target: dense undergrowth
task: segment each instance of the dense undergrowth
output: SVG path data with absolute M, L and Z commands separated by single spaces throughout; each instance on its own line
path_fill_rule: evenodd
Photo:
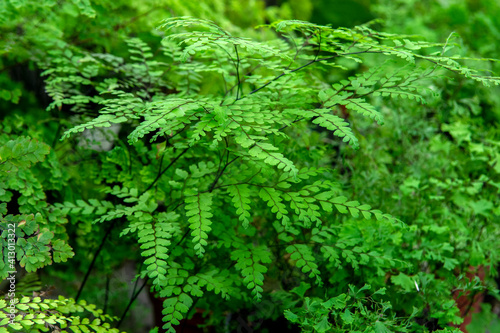
M 3 256 L 0 271 L 7 292 L 0 304 L 0 331 L 148 332 L 147 323 L 127 327 L 126 315 L 137 296 L 144 288 L 162 305 L 153 332 L 173 331 L 201 312 L 206 332 L 270 331 L 277 325 L 304 332 L 452 332 L 465 327 L 483 298 L 483 329 L 497 325 L 491 309 L 497 292 L 500 168 L 499 108 L 497 51 L 485 35 L 476 40 L 477 24 L 495 33 L 500 24 L 480 7 L 462 1 L 452 5 L 380 2 L 364 7 L 375 20 L 351 27 L 360 17 L 343 17 L 346 28 L 337 26 L 309 2 L 288 1 L 272 7 L 262 2 L 209 1 L 160 4 L 153 1 L 8 1 L 0 4 L 0 83 L 0 210 Z M 137 269 L 133 295 L 109 289 L 114 273 L 131 260 Z M 425 13 L 420 20 L 404 21 L 413 11 Z M 15 298 L 8 290 L 15 284 Z

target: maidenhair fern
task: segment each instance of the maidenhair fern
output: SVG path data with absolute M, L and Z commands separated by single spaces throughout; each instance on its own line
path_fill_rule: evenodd
M 432 78 L 442 68 L 470 77 L 485 84 L 499 84 L 499 79 L 480 75 L 459 64 L 460 59 L 445 55 L 446 45 L 431 44 L 375 31 L 365 25 L 351 29 L 339 29 L 298 21 L 284 21 L 267 26 L 287 40 L 257 41 L 235 36 L 209 21 L 185 17 L 166 20 L 159 28 L 170 33 L 162 44 L 167 57 L 154 60 L 151 48 L 138 38 L 128 40 L 131 64 L 116 62 L 113 71 L 123 73 L 123 79 L 99 83 L 103 88 L 99 96 L 100 116 L 66 131 L 65 137 L 95 127 L 109 127 L 112 122 L 133 127 L 127 137 L 132 146 L 144 138 L 164 146 L 156 176 L 137 183 L 138 191 L 162 194 L 142 199 L 144 205 L 166 199 L 164 208 L 154 205 L 147 209 L 121 207 L 123 213 L 109 212 L 99 220 L 104 222 L 123 215 L 131 224 L 122 235 L 136 231 L 144 262 L 145 272 L 160 295 L 167 298 L 164 302 L 165 328 L 173 333 L 173 326 L 188 315 L 197 299 L 205 297 L 204 287 L 221 295 L 231 295 L 228 285 L 203 282 L 201 271 L 224 257 L 235 261 L 234 265 L 219 268 L 226 274 L 242 274 L 242 286 L 257 300 L 263 297 L 265 276 L 272 261 L 282 261 L 275 249 L 256 238 L 244 236 L 242 242 L 230 241 L 223 249 L 216 245 L 223 235 L 212 228 L 225 223 L 229 237 L 239 237 L 239 229 L 259 230 L 259 224 L 281 223 L 275 230 L 289 259 L 281 264 L 297 267 L 304 278 L 321 285 L 326 277 L 317 262 L 322 258 L 312 251 L 309 241 L 319 243 L 324 259 L 338 264 L 339 260 L 351 261 L 356 269 L 378 255 L 331 242 L 336 232 L 328 232 L 333 220 L 328 216 L 341 214 L 388 222 L 404 228 L 402 221 L 367 205 L 343 196 L 334 183 L 321 179 L 327 169 L 307 168 L 307 161 L 287 158 L 286 145 L 294 134 L 294 126 L 307 121 L 323 128 L 356 149 L 360 147 L 357 133 L 349 123 L 357 119 L 350 111 L 373 120 L 381 126 L 384 122 L 383 115 L 370 100 L 377 97 L 408 98 L 424 103 L 427 90 L 424 80 Z M 328 85 L 321 80 L 320 70 L 341 71 L 347 62 L 362 63 L 367 56 L 393 59 L 356 76 Z M 161 67 L 177 76 L 178 86 L 165 84 Z M 209 90 L 202 93 L 197 84 L 204 75 L 214 82 Z M 251 210 L 264 204 L 270 213 L 255 217 Z M 85 55 L 104 70 L 110 66 L 99 57 Z M 174 214 L 169 222 L 161 222 L 164 214 Z M 182 171 L 183 162 L 189 165 L 190 172 Z M 192 242 L 183 242 L 187 233 Z M 227 223 L 233 216 L 238 222 Z M 400 70 L 388 70 L 400 65 Z
M 0 300 L 0 332 L 5 333 L 14 331 L 30 331 L 45 332 L 49 330 L 54 331 L 59 331 L 59 328 L 64 330 L 74 332 L 86 332 L 119 333 L 119 330 L 111 327 L 111 322 L 116 319 L 105 314 L 93 304 L 88 304 L 84 301 L 76 302 L 72 299 L 60 296 L 58 299 L 52 299 L 37 297 L 21 297 L 18 303 L 14 304 L 9 304 L 4 300 Z M 84 312 L 90 313 L 94 318 L 92 319 L 79 317 Z M 9 314 L 15 313 L 13 319 Z M 13 306 L 16 310 L 12 311 Z
M 211 230 L 210 226 L 212 223 L 210 219 L 214 215 L 210 213 L 212 202 L 212 193 L 194 193 L 190 195 L 190 193 L 186 193 L 185 203 L 186 217 L 188 217 L 189 227 L 192 231 L 191 234 L 193 237 L 194 249 L 199 257 L 205 253 L 205 248 L 208 244 L 207 240 L 208 238 L 208 234 Z
M 5 203 L 0 204 L 2 237 L 1 241 L 2 247 L 2 260 L 0 264 L 0 276 L 4 279 L 9 276 L 9 272 L 15 271 L 15 260 L 19 261 L 19 265 L 29 272 L 33 272 L 54 262 L 64 262 L 75 254 L 64 239 L 56 239 L 51 225 L 58 216 L 48 217 L 48 208 L 45 201 L 46 196 L 38 179 L 32 167 L 36 164 L 43 162 L 47 165 L 46 158 L 50 151 L 49 146 L 36 140 L 25 137 L 19 137 L 9 140 L 7 134 L 0 136 L 0 198 L 7 203 L 12 197 L 14 191 L 22 194 L 18 201 L 20 205 L 18 214 L 7 214 L 7 207 Z M 40 210 L 36 214 L 30 213 L 33 208 Z M 16 240 L 16 247 L 11 241 Z
M 250 205 L 252 201 L 251 202 L 250 195 L 251 191 L 246 184 L 236 184 L 228 187 L 228 191 L 229 195 L 233 197 L 232 201 L 236 209 L 236 214 L 239 214 L 239 219 L 242 223 L 243 227 L 247 228 L 250 222 L 251 215 L 250 211 L 251 207 Z
M 221 325 L 225 313 L 285 293 L 289 300 L 295 292 L 306 305 L 305 310 L 284 311 L 286 319 L 308 331 L 328 331 L 334 325 L 354 325 L 353 315 L 357 313 L 380 329 L 407 327 L 408 319 L 388 315 L 391 306 L 383 301 L 383 289 L 366 296 L 370 286 L 357 290 L 352 286 L 349 294 L 304 298 L 305 286 L 322 286 L 329 283 L 330 267 L 346 262 L 356 270 L 372 261 L 380 267 L 392 268 L 406 266 L 384 253 L 362 245 L 362 237 L 342 237 L 338 228 L 361 224 L 398 233 L 409 229 L 405 223 L 387 212 L 372 208 L 377 202 L 359 202 L 355 192 L 343 191 L 338 182 L 342 178 L 327 159 L 299 156 L 292 151 L 297 147 L 304 151 L 312 149 L 298 139 L 311 131 L 326 131 L 336 146 L 343 144 L 362 150 L 367 139 L 356 124 L 367 119 L 375 126 L 383 125 L 385 115 L 374 100 L 382 98 L 410 99 L 424 104 L 431 91 L 429 82 L 446 70 L 488 85 L 500 85 L 500 78 L 486 76 L 461 64 L 464 59 L 448 54 L 447 44 L 436 44 L 413 40 L 409 37 L 379 32 L 366 25 L 350 29 L 325 26 L 295 20 L 278 22 L 258 28 L 274 37 L 257 40 L 236 36 L 210 21 L 188 17 L 166 19 L 158 29 L 167 36 L 155 47 L 137 37 L 123 39 L 128 48 L 128 56 L 57 49 L 52 51 L 61 58 L 44 64 L 48 93 L 53 99 L 48 110 L 70 106 L 77 116 L 63 135 L 64 140 L 78 139 L 81 132 L 119 125 L 118 137 L 128 142 L 104 153 L 96 165 L 94 181 L 99 187 L 101 196 L 87 200 L 68 198 L 47 208 L 62 218 L 78 219 L 83 215 L 89 225 L 121 229 L 120 237 L 136 245 L 133 259 L 142 262 L 140 276 L 148 281 L 152 293 L 163 300 L 163 326 L 169 333 L 201 303 L 207 308 L 217 304 L 217 322 Z M 53 240 L 53 234 L 44 228 L 45 216 L 7 215 L 5 221 L 18 224 L 21 249 L 16 255 L 29 272 L 55 261 L 64 261 L 74 254 L 64 240 Z M 49 150 L 44 144 L 25 138 L 6 140 L 0 151 L 0 181 L 8 184 L 6 173 L 23 173 L 19 178 L 31 181 L 29 165 L 43 161 Z M 58 314 L 63 303 L 80 311 L 79 307 L 65 298 L 41 312 L 34 306 L 39 326 L 44 323 L 90 327 L 100 324 Z M 36 199 L 40 192 L 35 185 L 27 189 Z M 347 77 L 346 72 L 354 68 L 359 74 Z M 8 185 L 11 190 L 25 190 L 15 185 Z M 279 292 L 271 293 L 273 282 Z M 113 330 L 102 324 L 103 332 Z
M 243 283 L 247 288 L 251 290 L 253 297 L 258 300 L 262 298 L 264 279 L 264 273 L 266 273 L 268 269 L 262 264 L 269 264 L 272 262 L 271 257 L 271 252 L 264 246 L 253 248 L 244 248 L 238 249 L 232 252 L 232 259 L 237 261 L 235 267 L 240 270 L 243 277 Z

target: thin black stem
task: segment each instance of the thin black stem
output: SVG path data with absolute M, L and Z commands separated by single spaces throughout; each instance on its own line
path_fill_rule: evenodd
M 226 163 L 225 165 L 221 171 L 216 177 L 210 187 L 209 190 L 210 194 L 213 191 L 218 181 L 229 165 L 231 164 L 239 158 L 239 155 L 232 160 L 229 162 L 228 163 L 226 159 Z M 228 153 L 227 157 L 228 159 L 229 151 Z
M 137 278 L 137 280 L 135 282 L 134 287 L 132 293 L 132 295 L 134 295 L 137 289 L 137 285 L 138 285 L 139 278 Z M 141 273 L 142 269 L 144 262 L 145 261 L 141 261 L 141 264 L 138 270 L 139 276 Z
M 244 77 L 240 79 L 240 83 L 242 84 L 242 83 L 246 82 L 246 78 L 251 75 L 254 71 L 263 66 L 261 65 L 256 65 L 254 68 L 250 69 L 247 73 L 242 76 Z M 232 92 L 234 88 L 238 86 L 238 83 L 236 83 L 229 88 L 224 95 L 220 104 L 222 106 L 228 93 Z
M 177 209 L 178 208 L 184 204 L 186 202 L 182 201 L 178 203 L 172 210 L 172 211 L 176 211 Z
M 209 192 L 211 193 L 214 190 L 217 183 L 227 167 L 240 158 L 242 156 L 236 156 L 236 157 L 231 160 L 232 161 L 227 162 L 227 159 L 225 165 L 221 172 L 219 173 L 211 185 L 208 191 Z M 293 121 L 291 124 L 295 123 L 304 119 L 305 118 L 301 118 Z M 284 129 L 290 125 L 285 125 L 278 130 L 280 131 Z M 256 143 L 254 143 L 249 149 L 250 149 L 258 144 Z M 229 151 L 227 157 L 228 158 L 229 156 Z
M 171 162 L 165 169 L 158 173 L 158 174 L 154 181 L 149 185 L 147 189 L 142 192 L 141 195 L 150 190 L 154 185 L 169 168 L 184 154 L 188 151 L 190 147 L 186 148 L 177 156 Z
M 107 239 L 115 225 L 117 220 L 115 219 L 109 226 L 105 233 L 97 250 L 95 253 L 91 263 L 86 273 L 81 285 L 75 298 L 75 303 L 79 298 L 86 283 L 95 263 L 97 258 L 101 251 Z
M 181 238 L 176 244 L 173 248 L 176 248 L 186 237 L 191 229 L 188 228 L 184 234 Z
M 249 93 L 249 95 L 257 92 L 266 87 L 273 82 L 277 80 L 283 76 L 287 74 L 287 72 L 283 72 L 283 73 L 277 76 L 265 84 Z M 316 62 L 318 62 L 322 60 L 320 59 L 314 59 L 316 60 L 312 60 L 305 64 L 295 69 L 289 71 L 288 73 L 292 73 L 300 70 Z M 332 59 L 338 56 L 332 56 L 331 59 Z
M 58 137 L 59 138 L 62 126 L 62 125 L 59 121 L 59 124 L 57 128 L 55 136 L 51 146 L 53 147 L 51 148 L 55 148 L 56 145 L 58 141 Z
M 292 73 L 300 70 L 317 62 L 326 61 L 334 59 L 338 57 L 349 55 L 361 54 L 374 53 L 382 53 L 382 51 L 372 51 L 366 50 L 364 51 L 354 52 L 338 54 L 328 57 L 324 58 L 314 59 L 303 65 L 295 69 L 291 70 L 287 72 L 283 72 L 260 87 L 252 91 L 247 95 L 249 95 L 253 94 L 261 90 L 288 73 Z
M 143 285 L 141 287 L 136 293 L 132 295 L 132 297 L 129 302 L 125 310 L 117 324 L 115 328 L 119 328 L 123 321 L 131 306 L 135 300 L 142 291 L 146 285 L 148 281 L 148 279 L 147 277 L 144 281 Z
M 162 157 L 161 155 L 158 169 L 158 173 L 157 177 L 159 176 L 162 170 L 163 163 L 165 155 L 166 154 L 162 154 Z
M 224 159 L 224 154 L 222 155 L 217 172 L 217 175 L 214 181 L 211 185 L 209 189 L 210 194 L 211 193 L 219 179 L 222 175 L 229 164 L 228 162 L 229 160 L 229 156 L 228 143 L 227 138 L 224 138 L 226 146 L 225 154 L 227 152 L 226 156 L 226 160 L 225 165 L 222 170 L 223 171 L 220 171 L 220 167 L 222 163 L 223 157 Z
M 331 60 L 338 57 L 343 56 L 361 54 L 379 54 L 384 52 L 382 51 L 370 51 L 370 47 L 369 49 L 362 51 L 353 52 L 338 54 L 333 56 L 322 58 L 317 59 L 316 62 Z

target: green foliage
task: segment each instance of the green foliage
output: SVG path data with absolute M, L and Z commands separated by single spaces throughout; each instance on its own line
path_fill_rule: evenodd
M 382 32 L 377 21 L 347 29 L 292 19 L 263 24 L 301 6 L 292 1 L 279 8 L 252 7 L 254 16 L 235 2 L 170 3 L 175 14 L 123 0 L 115 2 L 63 1 L 59 7 L 54 2 L 9 2 L 0 6 L 2 32 L 7 32 L 0 45 L 1 69 L 29 64 L 44 80 L 44 90 L 51 100 L 41 105 L 26 87 L 20 87 L 4 72 L 0 76 L 11 87 L 0 91 L 1 107 L 13 108 L 0 122 L 0 222 L 3 250 L 15 242 L 15 260 L 4 250 L 0 273 L 5 279 L 12 270 L 41 271 L 55 281 L 72 282 L 61 294 L 75 293 L 76 272 L 89 269 L 98 280 L 108 276 L 128 259 L 138 264 L 136 279 L 143 279 L 150 293 L 162 301 L 162 329 L 169 332 L 200 308 L 206 310 L 206 323 L 224 332 L 241 329 L 242 322 L 282 318 L 306 332 L 426 332 L 432 329 L 453 332 L 449 325 L 463 322 L 452 293 L 497 293 L 491 278 L 498 263 L 499 175 L 499 119 L 492 96 L 485 107 L 479 98 L 465 95 L 477 89 L 489 97 L 483 87 L 499 86 L 500 78 L 489 75 L 490 56 L 465 57 L 451 36 L 442 43 L 427 42 L 418 37 Z M 33 324 L 32 330 L 67 329 L 74 331 L 118 332 L 95 307 L 60 296 L 57 301 L 29 296 L 21 300 L 16 324 L 0 323 L 18 331 Z M 485 281 L 467 278 L 470 268 L 490 267 Z M 49 15 L 38 26 L 28 20 L 38 11 Z M 274 310 L 247 315 L 270 300 Z M 153 17 L 164 19 L 157 30 L 146 17 L 157 10 Z M 112 9 L 138 16 L 108 17 Z M 83 18 L 84 31 L 66 18 Z M 78 313 L 86 310 L 94 317 L 93 321 Z M 243 22 L 238 28 L 227 17 Z M 85 290 L 103 288 L 99 282 Z M 187 15 L 198 10 L 200 18 Z M 17 25 L 26 31 L 17 35 Z
M 62 239 L 54 239 L 54 232 L 49 224 L 58 218 L 56 213 L 51 218 L 45 201 L 46 197 L 42 185 L 36 175 L 31 169 L 32 165 L 44 161 L 50 150 L 49 146 L 36 140 L 21 136 L 10 140 L 8 134 L 4 134 L 2 138 L 2 145 L 0 149 L 0 193 L 3 203 L 0 207 L 2 216 L 1 224 L 2 232 L 2 238 L 1 243 L 4 250 L 2 254 L 3 259 L 0 263 L 0 276 L 5 279 L 10 271 L 14 271 L 14 254 L 20 265 L 28 272 L 33 272 L 53 262 L 63 262 L 74 255 L 70 246 Z M 18 214 L 8 214 L 6 203 L 10 201 L 14 191 L 19 193 L 18 205 Z M 15 248 L 8 251 L 9 245 L 13 245 L 10 240 L 15 240 Z M 29 214 L 34 210 L 39 210 L 44 213 Z
M 21 297 L 17 303 L 9 303 L 4 300 L 0 300 L 0 332 L 25 332 L 29 330 L 35 330 L 44 332 L 49 330 L 53 330 L 59 327 L 62 329 L 67 329 L 73 332 L 102 332 L 119 333 L 119 330 L 110 327 L 110 323 L 114 318 L 104 314 L 92 304 L 88 304 L 84 301 L 76 302 L 72 299 L 60 296 L 58 299 L 41 299 L 41 297 Z M 95 319 L 81 318 L 78 314 L 82 312 L 87 312 L 93 315 Z M 10 314 L 12 308 L 18 309 L 15 317 L 11 319 Z
M 308 297 L 304 297 L 304 293 L 310 286 L 306 284 L 301 284 L 300 286 L 290 291 L 296 293 L 303 302 L 303 307 L 297 313 L 287 310 L 284 313 L 285 317 L 291 322 L 299 324 L 303 332 L 330 332 L 333 328 L 332 321 L 345 329 L 335 331 L 342 332 L 353 332 L 355 328 L 361 328 L 366 327 L 365 332 L 385 333 L 386 332 L 406 332 L 411 325 L 410 323 L 419 310 L 415 308 L 411 316 L 403 320 L 387 313 L 392 308 L 391 303 L 383 300 L 386 291 L 385 287 L 367 295 L 366 294 L 372 286 L 366 285 L 359 289 L 349 284 L 348 294 L 344 293 L 325 301 L 321 299 L 317 298 L 312 299 Z

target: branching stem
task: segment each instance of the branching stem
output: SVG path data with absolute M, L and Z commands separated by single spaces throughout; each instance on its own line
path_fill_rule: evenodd
M 101 251 L 107 239 L 115 225 L 117 220 L 116 219 L 111 222 L 111 223 L 106 231 L 105 235 L 104 235 L 98 248 L 95 253 L 93 258 L 87 270 L 84 278 L 81 285 L 75 298 L 76 303 L 81 295 L 81 294 L 95 263 L 97 258 Z
M 141 194 L 141 195 L 150 190 L 161 177 L 176 161 L 190 149 L 190 147 L 186 148 L 178 155 L 178 156 L 174 158 L 168 166 L 159 173 L 155 179 Z

